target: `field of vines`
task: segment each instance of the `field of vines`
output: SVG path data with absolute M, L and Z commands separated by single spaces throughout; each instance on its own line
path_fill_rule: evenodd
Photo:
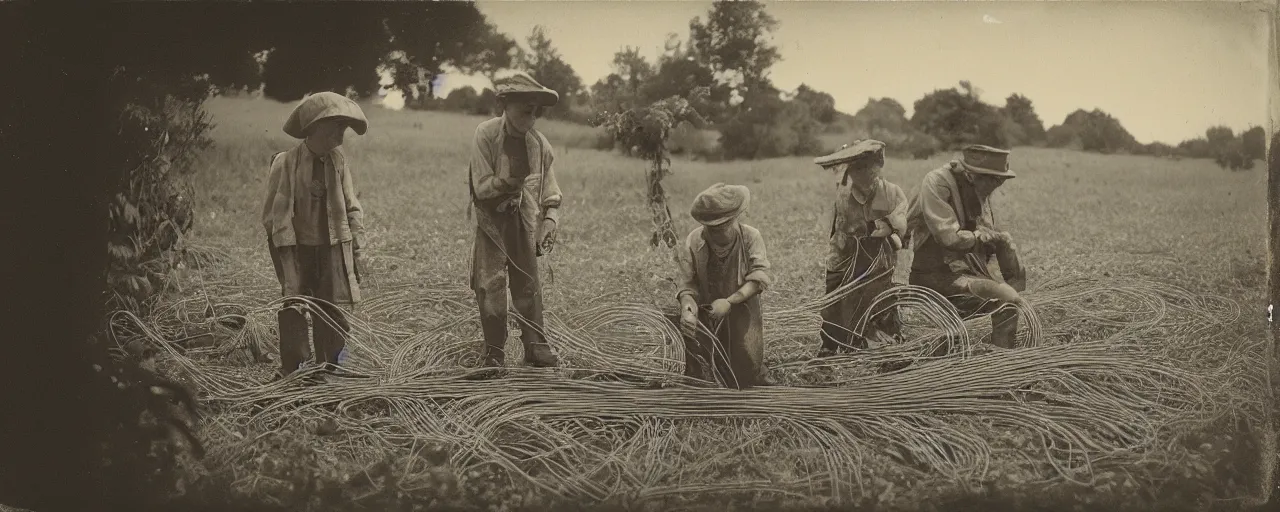
M 157 368 L 198 390 L 206 415 L 196 434 L 208 444 L 205 459 L 185 461 L 178 492 L 298 510 L 595 510 L 722 510 L 745 509 L 987 510 L 1001 502 L 1063 510 L 1235 510 L 1262 492 L 1274 448 L 1265 441 L 1265 172 L 1225 172 L 1212 163 L 1017 147 L 1010 162 L 1017 175 L 993 199 L 994 220 L 1018 242 L 1029 277 L 1019 348 L 1004 351 L 983 344 L 988 318 L 961 319 L 923 290 L 908 288 L 895 297 L 908 307 L 906 341 L 838 359 L 814 362 L 823 296 L 824 209 L 830 207 L 832 178 L 806 158 L 710 163 L 675 160 L 665 184 L 679 238 L 695 227 L 687 208 L 696 193 L 717 181 L 748 185 L 754 197 L 744 219 L 765 236 L 774 284 L 764 295 L 767 364 L 780 386 L 742 391 L 697 386 L 680 378 L 683 350 L 663 312 L 675 308 L 671 253 L 652 249 L 643 160 L 593 150 L 594 129 L 545 121 L 539 125 L 557 148 L 556 168 L 564 196 L 558 247 L 540 262 L 549 330 L 563 363 L 556 369 L 524 369 L 514 329 L 502 378 L 471 380 L 481 337 L 475 303 L 467 283 L 473 228 L 466 214 L 468 145 L 479 117 L 365 107 L 371 126 L 363 138 L 348 132 L 346 147 L 366 214 L 364 301 L 355 308 L 348 375 L 317 383 L 298 378 L 268 383 L 276 365 L 275 311 L 281 299 L 259 218 L 270 156 L 297 143 L 280 131 L 291 105 L 222 97 L 206 104 L 216 126 L 194 174 L 194 216 L 179 277 L 145 315 L 115 314 L 120 344 L 137 339 L 158 349 Z M 889 160 L 884 175 L 911 194 L 924 173 L 952 157 L 942 153 L 927 161 Z M 939 339 L 959 348 L 952 357 L 928 358 Z M 900 253 L 897 280 L 906 283 L 910 251 Z

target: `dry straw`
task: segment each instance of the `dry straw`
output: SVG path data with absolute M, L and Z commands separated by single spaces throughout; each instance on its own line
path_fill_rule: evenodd
M 571 314 L 547 316 L 547 331 L 564 360 L 558 369 L 509 368 L 503 379 L 469 380 L 481 341 L 473 299 L 466 288 L 447 282 L 384 286 L 352 316 L 347 374 L 362 378 L 334 378 L 321 385 L 306 385 L 301 377 L 264 385 L 275 365 L 253 362 L 254 353 L 275 355 L 274 314 L 282 301 L 253 301 L 279 293 L 270 287 L 245 290 L 243 282 L 272 282 L 258 277 L 224 276 L 145 319 L 121 312 L 112 320 L 121 341 L 143 337 L 162 349 L 164 366 L 192 382 L 216 413 L 203 430 L 211 445 L 210 468 L 247 458 L 263 448 L 227 434 L 332 418 L 353 442 L 316 447 L 323 451 L 391 449 L 429 444 L 451 448 L 451 464 L 461 471 L 491 462 L 542 491 L 577 500 L 659 501 L 679 494 L 748 491 L 794 497 L 824 494 L 847 500 L 869 490 L 868 460 L 895 460 L 907 471 L 925 471 L 962 481 L 984 478 L 995 459 L 992 432 L 1023 432 L 1029 436 L 1027 467 L 1040 466 L 1047 480 L 1087 482 L 1099 466 L 1122 467 L 1157 453 L 1177 430 L 1202 425 L 1243 406 L 1247 398 L 1223 399 L 1248 378 L 1250 346 L 1238 346 L 1209 366 L 1197 343 L 1240 317 L 1235 303 L 1157 283 L 1073 276 L 1047 281 L 1027 294 L 1018 349 L 993 350 L 978 342 L 990 329 L 988 317 L 964 319 L 936 292 L 907 285 L 882 294 L 876 307 L 906 305 L 909 340 L 861 354 L 811 361 L 823 306 L 856 289 L 863 279 L 807 304 L 766 313 L 767 360 L 782 386 L 742 391 L 708 388 L 681 376 L 684 354 L 677 327 L 651 305 L 605 304 Z M 214 331 L 221 342 L 217 346 L 184 349 L 173 343 L 200 329 Z M 726 466 L 775 467 L 794 458 L 792 470 L 725 477 Z M 409 488 L 429 470 L 409 463 L 400 484 Z M 877 373 L 881 362 L 915 361 L 901 371 Z M 512 341 L 507 361 L 521 360 L 519 343 Z M 930 358 L 945 343 L 953 355 Z

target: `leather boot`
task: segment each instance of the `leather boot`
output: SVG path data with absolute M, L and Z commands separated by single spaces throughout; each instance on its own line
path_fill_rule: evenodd
M 301 306 L 294 305 L 285 307 L 278 312 L 280 351 L 280 374 L 288 375 L 298 370 L 301 364 L 310 358 L 309 348 L 311 344 L 309 337 L 307 321 Z
M 1015 348 L 1018 330 L 1018 325 L 1019 315 L 1017 310 L 1007 306 L 1005 309 L 997 311 L 991 315 L 992 322 L 991 345 L 1009 349 Z
M 536 367 L 552 367 L 557 366 L 559 362 L 559 358 L 553 351 L 548 343 L 544 342 L 540 343 L 525 344 L 525 362 L 530 365 Z

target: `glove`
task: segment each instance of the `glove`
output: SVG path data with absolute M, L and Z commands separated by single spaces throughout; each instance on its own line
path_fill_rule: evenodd
M 880 238 L 886 237 L 892 234 L 892 228 L 884 219 L 878 219 L 874 221 L 875 230 L 870 235 L 871 237 Z
M 724 318 L 730 311 L 732 304 L 726 299 L 718 299 L 711 304 L 711 310 L 710 314 L 712 318 L 718 320 Z
M 698 322 L 696 312 L 692 310 L 686 309 L 681 314 L 681 332 L 687 337 L 693 338 L 697 331 L 697 326 Z
M 549 253 L 553 249 L 557 232 L 557 221 L 545 218 L 540 227 L 538 236 L 537 255 Z

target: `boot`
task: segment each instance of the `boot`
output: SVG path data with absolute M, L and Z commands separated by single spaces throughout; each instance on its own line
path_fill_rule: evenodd
M 281 365 L 279 372 L 283 375 L 288 375 L 298 370 L 301 364 L 310 358 L 309 349 L 310 343 L 307 320 L 300 306 L 283 307 L 278 313 L 280 348 L 280 361 Z
M 995 312 L 991 315 L 992 323 L 992 332 L 990 338 L 991 344 L 995 346 L 1007 349 L 1015 348 L 1018 330 L 1018 314 L 1017 310 L 1010 308 L 1009 309 Z
M 536 367 L 553 367 L 557 366 L 559 362 L 559 358 L 552 350 L 549 344 L 545 342 L 533 342 L 525 344 L 525 360 L 526 364 Z

